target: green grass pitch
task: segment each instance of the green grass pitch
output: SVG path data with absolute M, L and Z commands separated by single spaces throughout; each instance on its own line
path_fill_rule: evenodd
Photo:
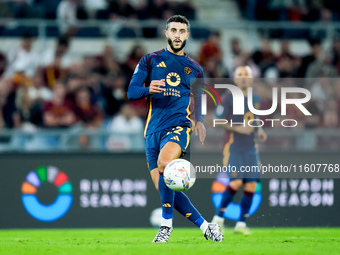
M 253 234 L 249 236 L 242 236 L 233 234 L 231 229 L 227 229 L 224 242 L 216 243 L 206 240 L 199 229 L 193 229 L 175 228 L 167 244 L 156 243 L 151 242 L 157 232 L 157 229 L 111 229 L 33 230 L 0 230 L 0 254 L 9 254 L 13 255 L 28 254 L 36 255 L 45 254 L 70 254 L 74 255 L 79 254 L 83 255 L 94 254 L 98 254 L 102 255 L 106 254 L 115 255 L 122 254 L 126 255 L 133 254 L 160 255 L 164 254 L 179 255 L 201 255 L 219 255 L 226 254 L 231 255 L 250 254 L 320 254 L 340 254 L 340 228 L 255 228 L 251 229 Z

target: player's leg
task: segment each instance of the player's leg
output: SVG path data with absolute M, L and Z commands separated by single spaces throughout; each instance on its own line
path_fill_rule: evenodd
M 224 223 L 225 219 L 224 217 L 224 213 L 229 204 L 233 201 L 234 196 L 238 190 L 242 185 L 243 182 L 242 179 L 236 179 L 231 181 L 224 192 L 222 196 L 222 199 L 219 207 L 216 212 L 215 216 L 213 218 L 212 222 L 217 224 L 219 225 L 222 232 L 224 232 Z
M 219 225 L 221 229 L 221 231 L 224 231 L 224 213 L 227 207 L 233 200 L 234 196 L 239 189 L 242 185 L 243 181 L 243 173 L 237 171 L 235 172 L 228 173 L 229 177 L 230 175 L 230 180 L 231 180 L 229 184 L 226 188 L 222 195 L 222 199 L 220 204 L 212 221 L 213 222 Z M 227 164 L 229 166 L 235 166 L 237 170 L 241 168 L 240 167 L 242 163 L 242 159 L 240 153 L 232 150 L 229 155 L 230 155 Z
M 210 239 L 214 241 L 222 241 L 223 235 L 218 231 L 218 226 L 213 224 L 209 224 L 201 215 L 191 202 L 187 196 L 182 192 L 175 192 L 174 207 L 177 211 L 201 229 L 205 237 Z M 165 145 L 162 149 L 169 144 L 176 144 L 178 149 L 179 154 L 177 158 L 183 156 L 187 147 L 189 143 L 190 135 L 190 127 L 177 127 L 168 132 L 164 140 Z M 172 160 L 168 159 L 163 166 L 164 167 Z M 161 158 L 162 153 L 161 151 L 160 156 Z
M 207 231 L 208 223 L 201 215 L 191 202 L 189 198 L 182 192 L 175 192 L 174 209 L 176 209 L 178 212 L 189 220 L 202 230 L 203 234 Z M 156 188 L 158 190 L 159 173 L 158 168 L 156 168 L 150 171 L 151 177 Z
M 201 215 L 191 202 L 189 198 L 182 192 L 175 192 L 174 209 L 176 209 L 178 212 L 189 220 L 202 230 L 203 234 L 205 234 L 209 225 L 209 224 Z M 150 171 L 151 177 L 156 188 L 158 191 L 158 185 L 159 173 L 158 168 L 157 168 Z
M 158 189 L 160 193 L 162 208 L 162 215 L 161 226 L 165 226 L 171 228 L 172 228 L 172 220 L 173 216 L 174 200 L 175 192 L 166 186 L 163 178 L 163 174 L 164 170 L 168 163 L 175 159 L 179 158 L 182 152 L 181 148 L 177 143 L 171 142 L 167 142 L 162 148 L 159 155 L 158 160 L 158 172 L 159 170 Z
M 246 221 L 249 216 L 249 212 L 253 199 L 254 194 L 256 189 L 257 183 L 259 180 L 260 174 L 257 172 L 250 172 L 245 174 L 244 185 L 244 191 L 241 200 L 240 204 L 241 208 L 241 212 L 239 220 L 236 224 L 236 225 L 234 229 L 234 233 L 244 234 L 247 235 L 251 234 L 250 230 L 247 228 Z M 257 154 L 255 150 L 248 152 L 245 156 L 245 165 L 250 166 L 257 166 L 258 162 L 258 158 Z
M 151 177 L 156 189 L 159 190 L 159 179 L 163 179 L 164 178 L 159 178 L 158 157 L 159 159 L 160 150 L 159 150 L 161 142 L 162 136 L 162 132 L 160 131 L 146 136 L 145 140 L 145 144 L 146 154 L 148 165 L 150 172 Z M 172 224 L 170 227 L 166 226 L 162 226 L 160 227 L 159 231 L 153 241 L 154 242 L 167 242 L 172 230 Z M 162 206 L 163 210 L 163 214 L 164 212 L 164 208 L 166 208 Z M 173 207 L 173 201 L 172 203 L 172 207 L 170 209 L 174 208 Z M 163 224 L 164 225 L 164 222 L 162 222 Z M 162 199 L 162 194 L 161 197 Z
M 153 183 L 154 183 L 156 190 L 158 191 L 159 174 L 158 168 L 158 167 L 151 170 L 150 171 L 151 178 Z
M 240 217 L 236 224 L 234 229 L 234 233 L 247 235 L 251 234 L 250 230 L 247 228 L 246 221 L 249 216 L 249 212 L 252 202 L 257 183 L 258 182 L 254 181 L 246 182 L 250 179 L 245 179 L 245 185 L 243 194 L 240 202 L 241 210 Z

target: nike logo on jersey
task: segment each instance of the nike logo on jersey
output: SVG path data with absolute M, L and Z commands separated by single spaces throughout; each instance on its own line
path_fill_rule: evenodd
M 159 67 L 166 67 L 165 63 L 164 62 L 163 60 L 161 63 L 156 66 Z

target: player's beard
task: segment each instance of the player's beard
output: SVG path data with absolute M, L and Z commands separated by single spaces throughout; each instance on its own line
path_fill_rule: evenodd
M 175 48 L 173 44 L 173 42 L 169 37 L 168 39 L 168 45 L 169 43 L 171 50 L 172 48 L 172 51 L 176 53 L 180 51 L 185 47 L 186 43 L 187 40 L 184 40 L 182 44 L 179 48 Z

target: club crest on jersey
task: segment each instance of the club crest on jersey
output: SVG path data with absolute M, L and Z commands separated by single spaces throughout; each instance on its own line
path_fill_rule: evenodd
M 166 82 L 171 86 L 177 86 L 179 85 L 181 80 L 180 76 L 176 73 L 174 72 L 172 72 L 168 74 L 166 78 Z
M 189 67 L 185 67 L 184 70 L 185 73 L 189 75 L 192 74 L 192 69 Z

